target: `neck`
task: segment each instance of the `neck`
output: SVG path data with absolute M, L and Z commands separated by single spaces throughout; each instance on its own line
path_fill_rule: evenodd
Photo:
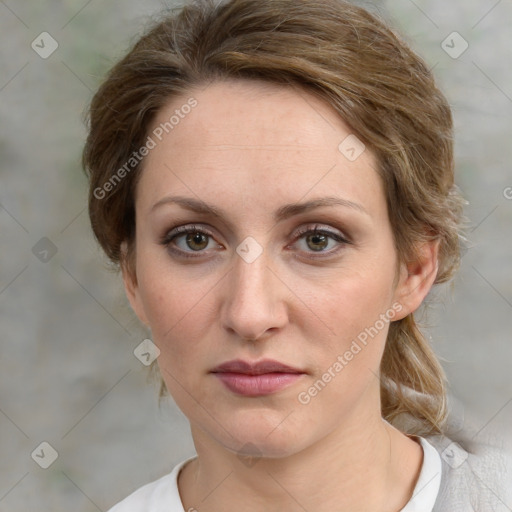
M 225 510 L 253 510 L 302 512 L 306 510 L 320 512 L 335 510 L 341 511 L 360 512 L 371 510 L 377 512 L 396 512 L 405 506 L 411 496 L 421 468 L 423 453 L 420 445 L 397 430 L 379 416 L 366 421 L 343 425 L 306 449 L 286 457 L 253 459 L 250 463 L 243 461 L 235 454 L 214 442 L 203 430 L 191 427 L 198 457 L 189 463 L 181 472 L 178 484 L 185 510 L 200 510 L 204 512 L 215 512 Z

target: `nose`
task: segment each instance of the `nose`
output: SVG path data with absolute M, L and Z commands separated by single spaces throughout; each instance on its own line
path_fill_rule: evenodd
M 233 267 L 226 277 L 224 284 L 224 300 L 221 311 L 221 320 L 224 328 L 241 339 L 246 340 L 256 341 L 266 336 L 269 332 L 278 330 L 286 325 L 288 320 L 287 303 L 290 293 L 276 271 L 271 268 L 271 263 L 264 252 L 256 260 L 249 263 L 237 255 Z

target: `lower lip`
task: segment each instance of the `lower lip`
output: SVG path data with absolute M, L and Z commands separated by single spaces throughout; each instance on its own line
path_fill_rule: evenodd
M 270 373 L 258 375 L 251 375 L 236 373 L 220 372 L 222 373 L 214 373 L 228 389 L 235 393 L 246 396 L 260 396 L 270 394 L 281 390 L 291 385 L 301 378 L 305 374 L 289 373 Z

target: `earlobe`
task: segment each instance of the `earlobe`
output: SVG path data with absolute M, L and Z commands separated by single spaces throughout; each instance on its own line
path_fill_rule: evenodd
M 143 307 L 135 268 L 131 265 L 129 263 L 127 255 L 127 249 L 126 242 L 121 243 L 121 269 L 125 292 L 132 309 L 140 321 L 148 327 L 149 327 L 149 323 Z
M 400 280 L 395 290 L 395 300 L 399 302 L 403 307 L 397 320 L 403 318 L 418 309 L 427 295 L 434 283 L 438 272 L 438 256 L 440 240 L 436 239 L 431 241 L 425 242 L 419 247 L 417 259 L 406 264 L 402 264 Z

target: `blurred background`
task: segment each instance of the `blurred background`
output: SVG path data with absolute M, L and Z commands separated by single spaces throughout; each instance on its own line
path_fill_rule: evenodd
M 119 59 L 161 9 L 175 6 L 171 2 L 124 0 L 0 0 L 0 303 L 0 511 L 104 511 L 142 485 L 161 476 L 194 452 L 187 420 L 169 398 L 158 407 L 157 385 L 148 380 L 148 369 L 134 355 L 135 348 L 148 336 L 129 308 L 120 277 L 113 272 L 92 237 L 86 209 L 87 184 L 79 163 L 86 132 L 81 115 L 106 71 Z M 385 17 L 430 65 L 453 108 L 456 130 L 457 182 L 469 202 L 465 213 L 470 220 L 471 246 L 462 259 L 462 268 L 453 285 L 431 294 L 440 301 L 430 307 L 424 321 L 448 376 L 453 406 L 462 425 L 471 422 L 481 431 L 498 426 L 506 436 L 512 433 L 512 342 L 512 142 L 512 2 L 500 1 L 399 0 L 359 3 Z

